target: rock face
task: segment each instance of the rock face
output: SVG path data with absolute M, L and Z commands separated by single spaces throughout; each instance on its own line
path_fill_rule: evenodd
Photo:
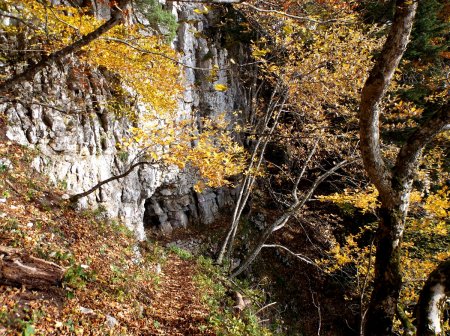
M 52 183 L 67 188 L 69 195 L 87 190 L 99 182 L 124 171 L 136 154 L 132 152 L 124 153 L 115 147 L 127 133 L 131 122 L 112 113 L 107 101 L 114 95 L 107 74 L 94 69 L 83 69 L 75 58 L 68 58 L 61 64 L 56 64 L 36 75 L 34 82 L 25 83 L 20 100 L 1 104 L 0 111 L 6 113 L 8 121 L 7 136 L 10 140 L 38 149 L 38 154 L 32 161 L 33 168 L 50 177 Z M 191 223 L 209 223 L 214 219 L 220 208 L 232 204 L 232 190 L 207 191 L 201 194 L 194 192 L 192 187 L 195 182 L 189 174 L 173 170 L 164 170 L 157 166 L 141 166 L 125 178 L 105 184 L 96 192 L 80 200 L 79 207 L 103 208 L 108 216 L 118 218 L 135 231 L 138 239 L 145 239 L 144 227 L 157 227 L 169 232 L 175 227 L 183 227 Z M 233 111 L 237 110 L 243 102 L 238 93 L 238 85 L 231 75 L 232 71 L 222 70 L 217 71 L 217 80 L 213 83 L 205 79 L 210 75 L 210 70 L 195 70 L 186 66 L 184 70 L 185 93 L 179 103 L 179 115 L 188 117 L 213 116 L 223 112 L 231 120 Z M 181 62 L 192 67 L 210 69 L 215 65 L 220 69 L 230 67 L 228 51 L 219 44 L 220 36 L 195 37 L 209 29 L 210 20 L 215 18 L 194 13 L 195 6 L 191 4 L 169 5 L 181 21 L 174 47 L 183 55 Z M 230 88 L 225 92 L 214 91 L 213 85 L 217 83 L 225 84 Z
M 199 193 L 195 192 L 192 188 L 192 181 L 185 180 L 182 173 L 175 182 L 170 184 L 163 184 L 155 190 L 152 196 L 145 201 L 145 209 L 143 219 L 144 227 L 149 228 L 158 228 L 165 232 L 170 233 L 172 229 L 181 227 L 185 228 L 190 224 L 208 224 L 214 221 L 220 209 L 229 208 L 233 205 L 233 201 L 235 190 L 231 190 L 223 188 L 215 191 L 209 190 Z

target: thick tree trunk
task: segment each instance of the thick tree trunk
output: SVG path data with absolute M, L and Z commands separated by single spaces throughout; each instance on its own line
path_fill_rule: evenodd
M 18 249 L 0 246 L 0 284 L 16 286 L 25 286 L 34 289 L 44 289 L 50 286 L 56 286 L 60 285 L 64 275 L 65 269 L 54 263 L 31 256 L 25 252 Z
M 446 303 L 446 299 L 450 296 L 450 259 L 443 262 L 431 273 L 424 286 L 421 292 L 416 312 L 417 322 L 417 336 L 434 336 L 441 335 L 442 331 L 441 321 L 442 319 L 442 311 Z
M 368 175 L 379 191 L 381 200 L 389 202 L 393 198 L 391 184 L 391 172 L 386 166 L 381 154 L 380 131 L 380 125 L 379 121 L 380 113 L 380 105 L 385 94 L 390 84 L 393 75 L 406 49 L 409 39 L 417 6 L 417 1 L 403 0 L 396 0 L 396 11 L 391 30 L 384 45 L 380 55 L 371 71 L 362 91 L 359 114 L 360 122 L 360 147 L 365 169 Z
M 380 55 L 371 71 L 362 91 L 359 115 L 360 121 L 360 147 L 365 169 L 370 179 L 378 189 L 382 205 L 380 212 L 381 218 L 377 235 L 377 248 L 376 253 L 374 287 L 369 305 L 365 330 L 365 336 L 386 336 L 392 334 L 393 322 L 402 281 L 400 270 L 400 250 L 404 226 L 404 222 L 409 203 L 409 195 L 412 182 L 412 173 L 416 167 L 423 146 L 423 142 L 412 155 L 416 156 L 406 170 L 398 169 L 393 171 L 386 166 L 381 152 L 380 129 L 380 105 L 408 43 L 417 7 L 417 0 L 396 0 L 396 10 L 391 29 Z
M 398 298 L 400 293 L 402 282 L 400 263 L 400 248 L 402 239 L 404 224 L 404 215 L 398 210 L 387 209 L 382 207 L 379 212 L 380 220 L 377 236 L 377 245 L 375 263 L 375 270 L 374 285 L 367 315 L 367 320 L 365 328 L 365 335 L 382 336 L 392 335 L 393 319 L 396 312 Z

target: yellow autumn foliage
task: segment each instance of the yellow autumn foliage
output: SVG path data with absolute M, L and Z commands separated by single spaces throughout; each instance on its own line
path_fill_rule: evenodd
M 198 173 L 199 182 L 196 187 L 199 190 L 205 187 L 217 187 L 228 183 L 225 177 L 239 173 L 244 169 L 245 157 L 243 148 L 233 141 L 230 129 L 221 116 L 216 121 L 202 120 L 203 128 L 198 130 L 195 120 L 182 120 L 176 111 L 178 106 L 177 99 L 183 88 L 176 52 L 167 45 L 164 38 L 144 33 L 144 27 L 139 24 L 132 25 L 117 25 L 87 45 L 77 55 L 80 62 L 103 71 L 114 79 L 109 83 L 112 96 L 104 105 L 119 117 L 126 116 L 133 121 L 136 126 L 130 129 L 120 148 L 126 151 L 130 145 L 144 152 L 152 159 L 163 165 L 173 165 L 181 169 L 189 165 Z M 3 24 L 2 28 L 10 34 L 25 34 L 29 40 L 31 47 L 49 54 L 73 43 L 105 23 L 92 15 L 92 8 L 84 8 L 61 5 L 52 5 L 46 1 L 24 0 L 18 4 L 12 0 L 2 0 L 1 5 L 10 12 L 16 14 L 34 26 L 41 28 L 30 33 L 27 26 Z M 122 98 L 133 96 L 140 110 L 146 112 L 138 120 L 134 117 L 136 108 L 129 100 Z M 218 91 L 227 91 L 226 84 L 216 84 L 214 88 Z M 205 6 L 201 14 L 206 14 L 210 8 Z M 218 70 L 216 66 L 211 70 L 214 76 Z
M 378 191 L 373 185 L 369 185 L 365 190 L 354 190 L 344 189 L 343 193 L 336 193 L 329 195 L 323 195 L 316 197 L 321 201 L 329 201 L 341 206 L 346 205 L 350 205 L 360 210 L 363 214 L 367 212 L 374 212 L 380 204 L 378 200 Z
M 176 58 L 176 52 L 172 49 L 159 36 L 151 36 L 143 34 L 141 25 L 136 24 L 131 26 L 120 25 L 116 26 L 83 48 L 79 54 L 82 61 L 91 66 L 107 70 L 120 77 L 120 87 L 112 88 L 116 90 L 122 90 L 129 87 L 130 93 L 138 94 L 141 102 L 148 104 L 154 109 L 161 111 L 176 108 L 176 97 L 181 90 L 179 66 L 168 58 Z M 91 9 L 49 4 L 35 0 L 23 0 L 20 5 L 20 15 L 42 29 L 35 31 L 30 35 L 31 47 L 42 50 L 48 54 L 56 51 L 70 44 L 99 27 L 103 22 L 90 14 Z M 4 0 L 4 4 L 12 10 L 15 1 Z M 24 29 L 13 25 L 4 27 L 11 32 L 18 29 Z
M 131 146 L 144 149 L 152 159 L 163 165 L 170 166 L 175 166 L 182 170 L 188 165 L 197 172 L 198 182 L 195 186 L 196 191 L 201 191 L 207 187 L 217 187 L 230 184 L 227 177 L 239 174 L 245 169 L 247 156 L 243 147 L 234 141 L 229 126 L 222 114 L 214 119 L 202 119 L 202 126 L 201 131 L 196 127 L 193 120 L 175 121 L 177 117 L 174 112 L 156 118 L 147 118 L 147 122 L 142 125 L 131 129 L 132 135 L 129 139 L 124 141 L 124 147 Z

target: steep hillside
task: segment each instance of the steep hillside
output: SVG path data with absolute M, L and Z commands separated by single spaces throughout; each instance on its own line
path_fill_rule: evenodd
M 102 335 L 110 333 L 141 334 L 186 334 L 202 334 L 198 328 L 207 322 L 208 308 L 199 302 L 199 296 L 192 279 L 196 272 L 195 262 L 184 261 L 169 253 L 155 247 L 150 247 L 141 254 L 136 245 L 133 234 L 120 223 L 105 220 L 101 211 L 74 212 L 61 197 L 62 191 L 48 189 L 48 180 L 32 170 L 27 169 L 27 160 L 33 153 L 21 146 L 1 142 L 1 159 L 11 164 L 2 170 L 1 188 L 2 192 L 0 229 L 2 233 L 0 244 L 18 249 L 30 255 L 54 262 L 64 267 L 66 272 L 60 287 L 43 288 L 15 287 L 2 286 L 0 297 L 2 334 L 14 334 L 21 331 L 26 335 L 37 334 L 81 334 Z M 174 287 L 173 282 L 178 282 Z
M 450 237 L 449 102 L 448 14 L 443 0 L 413 1 L 282 0 L 278 1 L 250 0 L 173 1 L 153 0 L 0 0 L 0 257 L 0 335 L 202 335 L 247 336 L 282 335 L 383 336 L 394 334 L 437 334 L 450 330 L 448 317 Z
M 249 320 L 245 317 L 253 314 L 250 310 L 240 316 L 239 309 L 232 307 L 238 304 L 230 293 L 236 290 L 247 291 L 228 282 L 203 257 L 198 261 L 188 252 L 175 247 L 169 248 L 160 247 L 156 242 L 137 243 L 134 234 L 121 223 L 106 219 L 102 209 L 78 212 L 72 209 L 62 190 L 49 187 L 48 179 L 28 167 L 31 159 L 36 153 L 28 148 L 1 140 L 0 145 L 0 257 L 0 335 L 233 335 L 262 335 L 268 332 L 258 327 L 255 316 Z M 53 285 L 29 284 L 26 280 L 38 279 L 39 275 L 31 270 L 39 266 L 35 258 L 64 267 L 64 278 Z M 11 281 L 11 268 L 13 276 L 22 265 L 27 271 L 21 280 Z M 16 251 L 21 257 L 16 257 L 12 263 L 7 258 L 7 249 Z M 253 304 L 256 309 L 259 302 L 254 299 Z

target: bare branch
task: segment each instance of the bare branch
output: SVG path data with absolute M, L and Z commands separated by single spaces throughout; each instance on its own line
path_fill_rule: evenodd
M 367 272 L 364 278 L 360 296 L 360 336 L 364 336 L 364 325 L 365 317 L 367 313 L 367 309 L 364 309 L 364 296 L 369 279 L 370 275 L 370 270 L 372 267 L 372 256 L 375 238 L 374 236 L 371 241 L 369 253 L 369 260 L 367 268 Z
M 320 269 L 320 268 L 317 264 L 307 257 L 300 254 L 292 251 L 286 247 L 282 245 L 276 244 L 265 244 L 261 247 L 266 248 L 279 248 L 285 251 L 294 256 L 298 259 L 316 267 Z
M 269 127 L 269 123 L 273 121 L 266 137 L 259 137 L 253 149 L 252 155 L 250 159 L 250 163 L 246 174 L 234 209 L 230 227 L 220 249 L 216 262 L 220 265 L 222 262 L 228 247 L 228 256 L 231 255 L 233 241 L 236 234 L 240 219 L 244 208 L 247 203 L 249 197 L 253 186 L 256 180 L 256 177 L 251 170 L 258 171 L 263 161 L 266 148 L 268 143 L 278 124 L 278 120 L 280 116 L 285 102 L 286 102 L 288 93 L 280 78 L 272 92 L 271 96 L 265 115 L 260 124 L 259 127 L 265 130 Z M 275 101 L 279 102 L 281 98 L 282 103 L 280 109 L 275 109 L 276 105 Z M 281 97 L 277 101 L 276 96 L 281 92 Z
M 272 302 L 268 304 L 259 309 L 255 314 L 256 315 L 257 315 L 264 310 L 278 303 L 276 302 Z
M 95 186 L 88 190 L 84 192 L 73 195 L 68 199 L 73 203 L 84 197 L 87 196 L 98 189 L 102 186 L 112 181 L 120 179 L 125 177 L 131 173 L 137 166 L 153 164 L 156 162 L 139 162 L 130 166 L 124 173 L 117 175 L 111 177 L 96 184 Z
M 311 296 L 313 305 L 317 308 L 318 314 L 318 323 L 317 336 L 319 336 L 321 335 L 322 317 L 320 303 L 317 297 L 317 293 L 311 291 Z M 316 300 L 317 298 L 317 302 L 316 304 Z
M 445 129 L 450 123 L 450 103 L 447 103 L 443 106 L 411 135 L 401 149 L 397 157 L 396 164 L 393 170 L 394 178 L 399 180 L 412 179 L 412 176 L 418 164 L 421 153 L 426 144 L 430 142 L 437 134 Z
M 76 31 L 76 32 L 78 36 L 80 35 L 80 31 L 79 28 L 76 27 L 71 24 L 60 18 L 50 6 L 46 6 L 47 9 L 52 13 L 56 20 L 65 25 L 66 25 Z
M 155 52 L 141 47 L 141 46 L 134 44 L 122 39 L 109 37 L 101 37 L 102 40 L 114 42 L 123 44 L 129 46 L 129 47 L 145 54 L 155 55 L 169 60 L 185 68 L 196 70 L 208 71 L 212 68 L 197 67 L 188 65 L 182 62 L 163 53 Z M 242 67 L 258 63 L 261 63 L 261 61 L 256 61 L 258 62 L 254 62 L 242 64 L 236 64 L 237 67 Z M 226 71 L 232 69 L 232 66 L 217 68 L 218 71 Z
M 7 17 L 16 20 L 34 30 L 39 30 L 39 28 L 21 18 L 10 13 L 8 13 L 4 11 L 0 10 L 0 16 Z
M 195 70 L 210 70 L 210 68 L 204 68 L 192 66 L 190 66 L 181 62 L 176 59 L 166 55 L 167 54 L 151 51 L 149 50 L 141 47 L 135 44 L 133 44 L 125 40 L 116 38 L 108 37 L 104 37 L 103 40 L 110 41 L 123 44 L 129 46 L 129 47 L 145 54 L 149 54 L 165 58 L 175 63 L 184 67 Z M 221 70 L 225 70 L 223 69 L 218 69 Z
M 311 197 L 319 185 L 331 175 L 339 169 L 353 162 L 351 162 L 344 160 L 333 167 L 318 177 L 308 191 L 303 195 L 302 199 L 295 203 L 288 209 L 270 225 L 265 228 L 261 236 L 253 249 L 244 261 L 230 276 L 230 278 L 235 277 L 245 271 L 256 258 L 259 254 L 265 243 L 273 232 L 285 226 L 289 219 L 299 211 Z
M 292 194 L 294 199 L 294 201 L 298 202 L 298 186 L 306 171 L 308 165 L 313 156 L 316 151 L 320 138 L 318 138 L 314 144 L 313 148 L 310 152 L 306 160 L 300 173 L 295 182 L 294 187 Z
M 256 11 L 264 13 L 268 13 L 275 14 L 289 18 L 297 20 L 304 21 L 312 22 L 318 24 L 325 24 L 329 23 L 342 21 L 346 23 L 348 23 L 349 22 L 337 19 L 324 20 L 326 21 L 317 20 L 307 16 L 300 16 L 289 14 L 285 12 L 276 10 L 267 9 L 263 9 L 255 6 L 246 2 L 242 2 L 242 5 L 250 8 Z

